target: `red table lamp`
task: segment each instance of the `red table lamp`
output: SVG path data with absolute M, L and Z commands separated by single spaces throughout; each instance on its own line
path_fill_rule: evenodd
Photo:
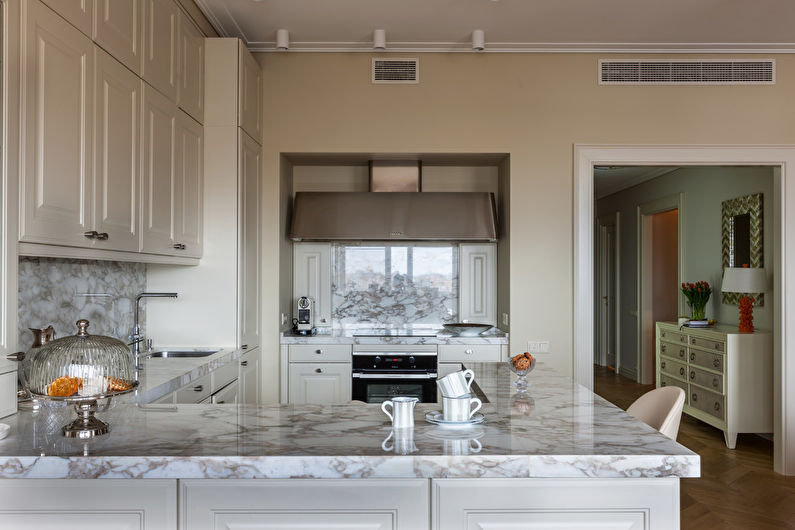
M 725 292 L 749 294 L 762 293 L 766 290 L 767 284 L 767 280 L 765 270 L 761 268 L 750 268 L 746 266 L 740 267 L 725 268 L 724 273 L 723 280 L 720 291 Z M 754 332 L 753 319 L 753 308 L 754 298 L 747 296 L 742 296 L 739 302 L 739 309 L 740 315 L 739 320 L 738 331 L 743 332 Z

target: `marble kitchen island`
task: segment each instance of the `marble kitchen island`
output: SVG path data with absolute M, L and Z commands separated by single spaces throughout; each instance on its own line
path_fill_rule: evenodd
M 0 527 L 62 521 L 76 510 L 92 521 L 117 521 L 122 528 L 230 528 L 247 523 L 246 528 L 317 528 L 362 526 L 368 528 L 472 528 L 538 524 L 540 529 L 557 525 L 568 528 L 678 528 L 679 478 L 699 477 L 700 457 L 632 418 L 584 388 L 540 365 L 530 376 L 531 386 L 526 395 L 516 394 L 510 384 L 513 377 L 505 363 L 472 364 L 483 403 L 484 424 L 463 429 L 443 429 L 423 422 L 424 411 L 438 409 L 436 404 L 418 404 L 412 436 L 395 437 L 378 405 L 353 404 L 333 406 L 299 405 L 248 406 L 148 405 L 119 404 L 104 414 L 111 425 L 111 433 L 85 444 L 64 439 L 57 431 L 69 414 L 69 410 L 25 411 L 8 419 L 12 430 L 8 438 L 0 441 Z

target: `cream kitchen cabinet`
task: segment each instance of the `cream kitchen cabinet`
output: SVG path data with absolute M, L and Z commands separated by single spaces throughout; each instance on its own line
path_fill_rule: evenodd
M 251 348 L 259 345 L 260 312 L 259 307 L 260 275 L 260 199 L 261 147 L 243 130 L 238 128 L 238 138 L 239 158 L 238 162 L 239 216 L 240 222 L 238 235 L 239 239 L 238 275 L 240 342 L 242 348 Z
M 475 245 L 471 244 L 461 244 L 459 248 L 460 256 L 459 260 L 460 274 L 459 319 L 463 322 L 472 322 L 497 325 L 496 304 L 497 281 L 496 254 L 496 245 L 492 244 Z
M 140 77 L 142 72 L 144 53 L 143 41 L 144 31 L 144 0 L 94 0 L 92 39 L 110 54 Z
M 294 252 L 293 297 L 295 299 L 306 296 L 314 301 L 315 313 L 315 327 L 330 327 L 332 322 L 331 311 L 331 243 L 294 243 Z
M 351 374 L 352 364 L 348 363 L 289 363 L 289 403 L 294 404 L 338 404 L 350 401 L 352 389 L 351 384 Z
M 114 58 L 99 48 L 95 46 L 95 88 L 94 163 L 93 230 L 103 236 L 94 239 L 94 248 L 138 252 L 140 242 L 140 182 L 142 81 Z
M 180 11 L 178 18 L 178 37 L 179 49 L 178 66 L 178 88 L 177 97 L 178 106 L 197 121 L 203 124 L 204 106 L 204 71 L 205 67 L 204 48 L 204 36 L 187 15 Z
M 164 95 L 172 102 L 177 102 L 178 92 L 178 27 L 179 9 L 174 0 L 145 0 L 145 11 L 143 79 Z
M 213 65 L 212 72 L 208 71 L 205 78 L 205 89 L 208 95 L 205 99 L 207 106 L 205 110 L 205 125 L 220 126 L 236 126 L 241 128 L 259 144 L 262 143 L 262 70 L 257 62 L 239 39 L 233 38 L 215 38 L 205 40 L 206 65 Z M 223 93 L 223 98 L 209 97 L 211 93 L 219 94 Z
M 239 389 L 240 403 L 245 404 L 258 404 L 260 401 L 260 348 L 255 348 L 245 353 L 240 359 L 239 364 L 240 370 L 239 381 L 240 387 Z
M 262 132 L 262 99 L 263 95 L 262 78 L 262 71 L 257 62 L 240 40 L 239 44 L 239 87 L 238 106 L 239 126 L 259 142 L 261 142 Z
M 89 37 L 92 33 L 92 27 L 93 13 L 95 0 L 43 0 L 48 6 L 83 33 Z
M 84 232 L 91 230 L 91 217 L 94 49 L 90 39 L 38 0 L 23 1 L 22 51 L 23 63 L 22 117 L 24 132 L 21 141 L 23 179 L 20 184 L 20 241 L 28 242 L 84 246 L 87 242 Z
M 204 158 L 203 141 L 203 127 L 183 111 L 177 111 L 176 128 L 175 184 L 173 208 L 174 234 L 172 244 L 175 254 L 198 258 L 202 256 L 203 236 L 203 203 L 204 197 L 203 174 Z

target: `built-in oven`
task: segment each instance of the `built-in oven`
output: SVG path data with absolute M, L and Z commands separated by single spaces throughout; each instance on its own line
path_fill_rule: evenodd
M 432 348 L 420 346 L 410 347 L 404 346 L 387 348 L 382 345 L 377 349 L 358 350 L 354 347 L 352 370 L 352 399 L 372 403 L 379 403 L 397 396 L 417 397 L 420 402 L 437 402 L 436 380 L 437 376 L 437 355 L 435 346 Z

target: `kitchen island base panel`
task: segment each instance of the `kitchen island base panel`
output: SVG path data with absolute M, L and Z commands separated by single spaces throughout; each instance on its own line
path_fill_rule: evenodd
M 363 528 L 383 530 L 464 530 L 528 528 L 538 529 L 561 528 L 576 530 L 615 528 L 630 530 L 674 530 L 679 528 L 679 480 L 676 476 L 663 478 L 572 479 L 211 479 L 167 480 L 137 479 L 74 480 L 0 479 L 0 528 L 75 528 L 215 530 L 243 527 L 247 529 L 300 528 L 304 530 L 336 528 Z

